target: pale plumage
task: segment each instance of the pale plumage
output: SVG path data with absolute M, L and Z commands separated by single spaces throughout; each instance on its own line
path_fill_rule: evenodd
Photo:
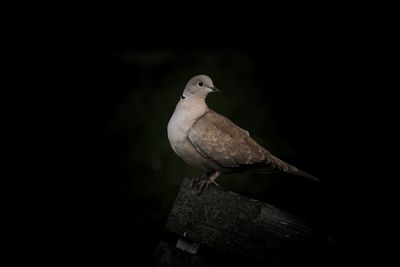
M 249 132 L 241 128 L 225 117 L 209 109 L 205 102 L 205 99 L 209 92 L 220 91 L 214 87 L 211 79 L 205 75 L 200 75 L 192 78 L 187 84 L 180 101 L 178 103 L 175 111 L 168 124 L 168 137 L 171 145 L 176 154 L 191 166 L 202 169 L 207 173 L 200 182 L 203 186 L 207 186 L 215 180 L 218 175 L 226 173 L 251 170 L 265 172 L 278 171 L 282 171 L 302 176 L 318 181 L 318 179 L 277 158 L 251 138 Z

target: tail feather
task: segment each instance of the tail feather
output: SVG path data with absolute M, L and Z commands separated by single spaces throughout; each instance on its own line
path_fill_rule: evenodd
M 269 161 L 266 166 L 273 166 L 273 169 L 278 169 L 285 172 L 296 175 L 304 177 L 315 181 L 317 182 L 321 181 L 316 177 L 311 175 L 306 172 L 299 169 L 285 162 L 273 155 L 269 153 L 268 156 Z
M 288 167 L 290 168 L 286 171 L 289 173 L 300 176 L 313 180 L 317 182 L 321 181 L 316 177 L 306 172 L 292 166 Z M 293 167 L 294 168 L 291 168 L 289 167 Z
M 266 159 L 264 162 L 258 163 L 252 165 L 252 169 L 257 171 L 260 172 L 266 173 L 270 172 L 281 171 L 295 175 L 304 177 L 312 180 L 317 182 L 321 181 L 318 178 L 285 162 L 270 153 L 266 150 L 264 150 L 265 155 Z
M 282 171 L 284 172 L 298 176 L 304 177 L 312 180 L 317 182 L 321 181 L 318 178 L 310 174 L 295 167 L 291 165 L 284 169 L 274 168 L 262 166 L 262 167 L 255 168 L 255 171 L 262 173 L 270 173 Z

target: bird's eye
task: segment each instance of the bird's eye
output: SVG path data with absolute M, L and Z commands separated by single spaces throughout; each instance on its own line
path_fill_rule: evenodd
M 200 82 L 197 84 L 201 87 L 204 85 L 202 84 L 204 83 Z

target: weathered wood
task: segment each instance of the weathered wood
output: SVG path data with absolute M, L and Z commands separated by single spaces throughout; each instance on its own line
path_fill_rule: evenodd
M 201 267 L 205 266 L 209 267 L 214 266 L 218 266 L 217 264 L 212 262 L 212 260 L 205 257 L 201 255 L 192 255 L 180 250 L 173 246 L 165 242 L 160 242 L 157 246 L 155 253 L 156 262 L 155 263 L 157 267 L 172 266 L 186 266 Z
M 232 255 L 228 257 L 225 257 L 219 253 L 210 249 L 203 247 L 201 253 L 196 254 L 192 254 L 185 252 L 166 242 L 162 241 L 158 243 L 154 254 L 155 262 L 155 266 L 160 267 L 174 266 L 175 267 L 185 267 L 189 266 L 198 267 L 220 267 L 227 266 L 231 267 L 242 266 L 250 266 L 254 267 L 265 266 L 264 262 L 258 260 L 240 257 L 237 255 Z
M 253 259 L 271 262 L 294 261 L 311 255 L 319 245 L 319 239 L 303 219 L 291 215 L 263 202 L 247 198 L 219 187 L 211 186 L 200 195 L 198 193 L 198 188 L 191 188 L 191 179 L 185 177 L 165 227 L 166 230 L 192 241 L 204 245 L 225 255 L 239 255 Z

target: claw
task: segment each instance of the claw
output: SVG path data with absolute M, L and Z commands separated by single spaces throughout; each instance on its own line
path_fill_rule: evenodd
M 193 176 L 189 176 L 187 177 L 191 179 L 190 188 L 193 188 L 201 179 L 201 177 Z
M 191 178 L 190 188 L 194 188 L 192 187 L 196 184 L 194 183 L 198 180 L 194 177 L 190 177 L 192 176 L 188 177 Z
M 210 184 L 214 184 L 215 186 L 219 186 L 218 183 L 217 184 L 214 180 L 208 179 L 204 179 L 206 180 L 200 180 L 198 183 L 200 186 L 199 196 L 203 191 L 204 189 L 208 189 L 208 188 Z
M 214 184 L 214 185 L 218 186 L 218 183 L 215 182 L 215 179 L 221 174 L 217 171 L 213 173 L 211 172 L 209 172 L 201 176 L 189 176 L 187 177 L 192 179 L 192 180 L 190 184 L 190 188 L 192 188 L 197 184 L 201 185 L 200 186 L 200 190 L 199 195 L 203 192 L 203 190 L 208 188 L 210 184 Z

